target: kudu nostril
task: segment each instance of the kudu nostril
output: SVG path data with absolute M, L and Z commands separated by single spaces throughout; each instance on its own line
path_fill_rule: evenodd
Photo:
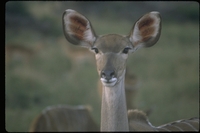
M 106 71 L 102 71 L 101 74 L 101 78 L 103 78 L 107 80 L 108 80 L 112 79 L 115 75 L 115 72 L 112 70 L 104 70 Z
M 115 75 L 114 70 L 110 75 L 112 79 Z

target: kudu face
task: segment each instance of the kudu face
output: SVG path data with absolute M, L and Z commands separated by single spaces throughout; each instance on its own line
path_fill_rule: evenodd
M 122 77 L 125 72 L 126 64 L 126 60 L 128 56 L 128 50 L 130 49 L 131 45 L 130 41 L 127 38 L 120 35 L 112 34 L 104 36 L 98 38 L 94 45 L 92 49 L 98 50 L 98 54 L 97 52 L 96 55 L 97 70 L 100 76 L 102 83 L 107 86 L 114 86 Z
M 71 43 L 75 45 L 79 45 L 87 48 L 93 51 L 95 54 L 97 66 L 97 70 L 99 74 L 101 80 L 104 86 L 115 86 L 123 77 L 125 73 L 126 65 L 126 60 L 129 54 L 133 52 L 137 49 L 143 47 L 149 47 L 154 45 L 157 41 L 159 39 L 161 27 L 161 21 L 160 16 L 158 12 L 151 12 L 145 15 L 138 20 L 135 24 L 131 32 L 128 36 L 124 36 L 115 34 L 110 34 L 101 36 L 97 36 L 94 31 L 91 24 L 88 19 L 74 10 L 69 9 L 64 12 L 63 17 L 63 27 L 65 36 L 67 40 Z

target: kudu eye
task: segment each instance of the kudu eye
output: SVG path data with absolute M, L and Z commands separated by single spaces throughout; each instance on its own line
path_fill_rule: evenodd
M 98 49 L 93 47 L 93 48 L 90 49 L 94 51 L 95 51 L 96 54 L 100 52 L 99 51 Z
M 125 50 L 122 51 L 122 53 L 127 54 L 129 50 L 130 49 L 132 48 L 127 47 L 123 49 Z

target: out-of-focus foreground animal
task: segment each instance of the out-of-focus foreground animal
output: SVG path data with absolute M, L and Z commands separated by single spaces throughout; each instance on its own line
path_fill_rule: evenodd
M 91 110 L 90 106 L 74 106 L 62 105 L 58 105 L 56 106 L 50 106 L 44 109 L 33 121 L 29 129 L 30 132 L 56 132 L 60 131 L 64 132 L 69 131 L 97 131 L 99 130 L 99 126 L 95 123 L 91 115 Z

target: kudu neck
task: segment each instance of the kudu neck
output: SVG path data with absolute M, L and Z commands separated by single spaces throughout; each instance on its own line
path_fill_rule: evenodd
M 124 85 L 125 76 L 125 72 L 124 70 L 123 76 L 120 80 L 115 86 L 111 87 L 109 87 L 103 86 L 102 90 L 103 90 L 102 98 L 101 117 L 101 131 L 127 131 L 129 130 L 128 121 L 127 111 L 126 102 L 125 90 Z

